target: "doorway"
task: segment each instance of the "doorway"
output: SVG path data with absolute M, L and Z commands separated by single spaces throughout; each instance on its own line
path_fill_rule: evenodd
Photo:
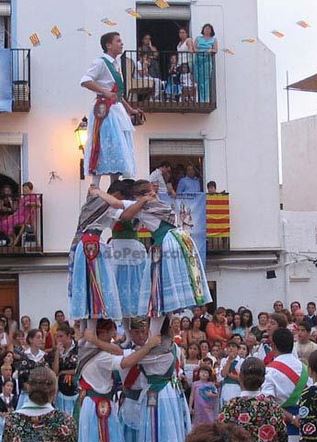
M 4 275 L 0 280 L 0 310 L 2 313 L 5 306 L 11 306 L 13 310 L 13 317 L 19 324 L 19 294 L 18 275 Z
M 186 166 L 193 165 L 196 172 L 197 179 L 199 178 L 201 185 L 201 190 L 204 190 L 205 177 L 204 168 L 204 147 L 203 140 L 198 139 L 172 140 L 166 140 L 152 139 L 150 142 L 150 173 L 158 167 L 164 161 L 168 161 L 171 165 L 172 170 L 171 181 L 173 188 L 176 191 L 179 180 L 185 176 Z

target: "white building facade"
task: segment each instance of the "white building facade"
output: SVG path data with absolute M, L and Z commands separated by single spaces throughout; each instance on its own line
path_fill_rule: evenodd
M 149 176 L 152 146 L 163 145 L 161 155 L 171 160 L 182 144 L 182 155 L 190 159 L 189 139 L 200 146 L 204 187 L 209 180 L 216 180 L 219 190 L 225 189 L 230 195 L 231 243 L 230 252 L 209 254 L 207 260 L 207 278 L 216 288 L 218 305 L 235 308 L 244 304 L 255 310 L 271 310 L 274 299 L 283 298 L 285 291 L 285 279 L 279 265 L 281 245 L 279 203 L 277 129 L 275 65 L 274 55 L 258 40 L 257 9 L 255 0 L 205 0 L 187 1 L 170 1 L 171 13 L 165 20 L 186 22 L 193 37 L 199 36 L 203 23 L 213 23 L 220 49 L 216 57 L 216 80 L 217 108 L 210 113 L 158 112 L 148 113 L 146 125 L 137 127 L 135 132 L 137 177 L 145 179 Z M 79 87 L 79 80 L 93 59 L 100 55 L 99 38 L 103 33 L 115 30 L 121 33 L 126 50 L 136 50 L 141 30 L 146 28 L 145 20 L 160 20 L 168 11 L 156 7 L 153 2 L 125 0 L 70 0 L 66 2 L 61 0 L 11 0 L 11 47 L 30 48 L 29 36 L 37 32 L 41 44 L 31 49 L 30 63 L 31 73 L 31 108 L 29 112 L 0 113 L 0 147 L 21 146 L 21 182 L 30 181 L 34 183 L 35 191 L 43 195 L 43 255 L 0 256 L 0 271 L 4 286 L 15 280 L 19 314 L 29 314 L 36 324 L 40 316 L 51 316 L 56 309 L 62 308 L 67 312 L 67 254 L 75 229 L 80 207 L 85 198 L 90 179 L 80 180 L 79 171 L 80 152 L 74 136 L 74 131 L 82 117 L 90 111 L 94 100 L 93 94 Z M 148 6 L 147 15 L 137 20 L 126 12 L 127 8 L 137 9 Z M 49 31 L 56 24 L 63 34 L 60 39 L 55 39 Z M 106 16 L 118 24 L 108 28 L 100 21 Z M 276 278 L 267 279 L 266 271 L 276 267 Z M 161 50 L 159 34 L 154 42 Z M 105 178 L 101 185 L 106 187 L 109 181 Z M 249 43 L 242 40 L 255 39 Z M 79 28 L 87 29 L 91 35 Z
M 313 262 L 317 259 L 317 201 L 315 195 L 317 180 L 316 172 L 317 166 L 316 139 L 317 135 L 317 115 L 290 121 L 282 124 L 282 142 L 283 188 L 282 193 L 283 209 L 281 213 L 282 220 L 285 255 L 285 259 L 288 263 L 285 274 L 286 282 L 286 295 L 289 301 L 298 300 L 304 305 L 311 300 L 317 303 L 317 269 Z

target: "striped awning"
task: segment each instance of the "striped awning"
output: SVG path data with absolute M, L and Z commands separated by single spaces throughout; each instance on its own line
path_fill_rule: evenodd
M 229 198 L 229 194 L 206 194 L 206 222 L 207 238 L 226 238 L 230 237 L 230 221 Z

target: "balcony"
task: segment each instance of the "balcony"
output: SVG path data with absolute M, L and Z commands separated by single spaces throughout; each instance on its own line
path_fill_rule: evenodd
M 17 255 L 37 255 L 43 253 L 43 232 L 42 199 L 42 194 L 30 194 L 26 195 L 22 195 L 12 198 L 2 198 L 0 201 L 0 256 Z
M 230 208 L 229 193 L 217 193 L 215 194 L 206 194 L 205 205 L 204 209 L 205 215 L 205 219 L 201 221 L 206 223 L 206 241 L 207 245 L 206 250 L 207 253 L 226 252 L 230 251 Z M 150 232 L 141 226 L 140 230 L 138 232 L 138 236 L 145 246 L 148 249 L 152 243 Z M 180 219 L 179 213 L 177 218 Z
M 30 81 L 31 77 L 30 68 L 30 49 L 11 49 L 12 69 L 12 111 L 17 112 L 29 112 L 31 107 L 31 96 Z
M 200 53 L 194 54 L 186 52 L 163 51 L 153 55 L 143 54 L 138 51 L 125 51 L 122 57 L 122 71 L 124 79 L 126 97 L 131 106 L 135 108 L 140 107 L 146 112 L 173 113 L 210 113 L 216 109 L 216 68 L 214 55 L 209 53 Z M 171 68 L 170 58 L 174 56 L 175 65 Z

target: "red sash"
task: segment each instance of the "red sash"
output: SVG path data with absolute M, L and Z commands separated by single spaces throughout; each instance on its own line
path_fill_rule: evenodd
M 95 397 L 93 393 L 93 389 L 82 377 L 79 382 L 80 387 L 81 391 L 80 395 L 82 399 L 85 395 L 86 397 L 87 392 L 92 392 L 92 394 L 88 395 L 95 404 L 96 409 L 96 413 L 98 420 L 99 438 L 100 442 L 110 442 L 108 419 L 111 413 L 111 403 L 109 399 L 100 394 L 99 396 L 97 392 Z
M 103 97 L 97 97 L 96 103 L 94 107 L 94 122 L 92 140 L 92 145 L 90 158 L 89 163 L 89 174 L 96 174 L 97 167 L 100 153 L 100 146 L 101 148 L 100 139 L 100 129 L 102 124 L 104 120 L 108 115 L 110 107 L 116 102 L 108 98 Z M 111 92 L 118 93 L 118 87 L 116 83 L 115 83 L 111 91 Z
M 139 376 L 141 372 L 139 367 L 138 365 L 134 365 L 129 371 L 125 379 L 124 384 L 124 388 L 127 389 L 131 389 L 131 388 L 134 384 Z
M 300 378 L 300 376 L 289 367 L 285 364 L 281 362 L 277 361 L 272 361 L 267 367 L 274 368 L 286 376 L 290 381 L 296 385 L 298 382 Z

